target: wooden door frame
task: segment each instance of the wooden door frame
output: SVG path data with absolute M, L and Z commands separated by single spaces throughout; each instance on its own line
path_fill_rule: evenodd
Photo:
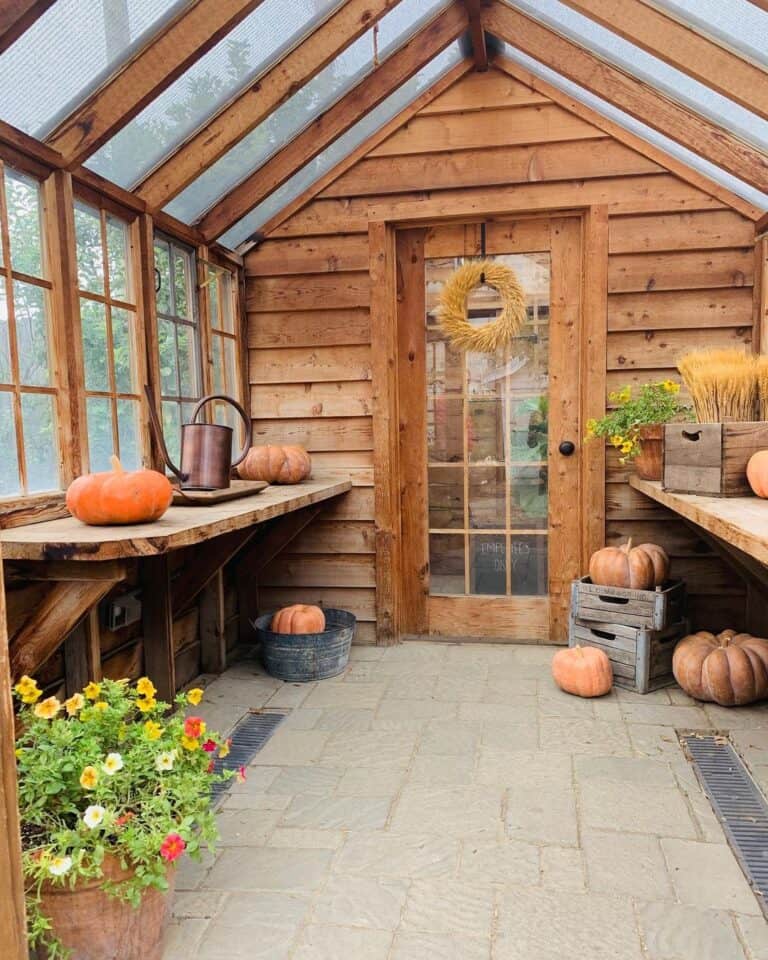
M 399 404 L 401 370 L 398 360 L 398 286 L 396 248 L 398 233 L 413 228 L 434 227 L 450 223 L 507 220 L 535 217 L 577 217 L 581 219 L 582 297 L 580 316 L 580 356 L 582 389 L 580 399 L 581 423 L 601 416 L 605 410 L 606 386 L 607 287 L 608 253 L 608 209 L 606 205 L 541 210 L 492 208 L 485 202 L 473 202 L 470 209 L 447 210 L 440 196 L 404 206 L 396 220 L 370 218 L 368 229 L 371 293 L 372 390 L 373 418 L 374 517 L 376 553 L 376 633 L 378 645 L 391 645 L 400 642 L 403 595 L 402 516 L 400 461 L 401 414 Z M 582 519 L 581 566 L 586 569 L 591 552 L 603 545 L 605 533 L 605 446 L 598 442 L 583 445 L 581 452 L 580 505 Z

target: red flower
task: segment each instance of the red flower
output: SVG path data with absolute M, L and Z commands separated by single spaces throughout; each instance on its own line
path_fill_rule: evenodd
M 215 761 L 212 759 L 209 763 L 207 770 L 207 773 L 210 774 L 214 773 L 215 769 Z
M 241 765 L 237 771 L 236 778 L 238 783 L 244 783 L 246 780 L 246 771 L 245 766 Z
M 202 744 L 202 748 L 205 752 L 209 753 L 213 753 L 217 748 L 217 744 L 213 739 L 208 739 Z
M 122 827 L 127 823 L 134 818 L 135 814 L 129 811 L 115 819 L 115 826 Z
M 175 833 L 169 833 L 164 840 L 160 848 L 160 854 L 169 863 L 174 861 L 182 855 L 186 847 L 186 843 L 182 837 Z
M 206 729 L 206 723 L 199 717 L 191 716 L 186 718 L 184 726 L 184 733 L 187 737 L 194 738 L 198 738 L 202 737 Z

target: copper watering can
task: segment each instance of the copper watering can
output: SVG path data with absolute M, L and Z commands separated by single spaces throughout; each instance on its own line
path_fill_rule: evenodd
M 164 460 L 169 469 L 180 479 L 181 489 L 196 490 L 225 489 L 229 487 L 231 469 L 244 459 L 251 445 L 252 433 L 252 422 L 240 404 L 231 397 L 221 394 L 210 395 L 201 399 L 194 408 L 191 421 L 181 426 L 181 467 L 176 467 L 170 458 L 164 439 L 162 429 L 149 387 L 145 386 L 152 428 Z M 196 421 L 204 405 L 216 400 L 226 402 L 235 408 L 245 424 L 245 439 L 243 448 L 235 460 L 231 460 L 232 450 L 233 428 L 223 425 Z

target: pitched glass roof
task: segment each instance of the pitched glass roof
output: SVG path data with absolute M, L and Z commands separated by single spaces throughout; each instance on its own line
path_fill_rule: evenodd
M 186 0 L 58 0 L 0 56 L 0 118 L 39 139 L 45 137 L 111 75 L 151 40 L 164 24 L 192 1 Z
M 247 176 L 262 165 L 313 120 L 331 106 L 400 46 L 441 9 L 450 5 L 454 0 L 401 0 L 375 27 L 365 33 L 246 137 L 211 166 L 165 207 L 166 211 L 185 222 L 193 222 Z
M 701 33 L 764 66 L 768 66 L 768 17 L 749 0 L 648 0 L 651 4 Z
M 226 103 L 251 84 L 342 4 L 346 0 L 265 0 L 255 10 L 196 62 L 88 160 L 85 166 L 126 188 L 131 188 L 211 117 Z

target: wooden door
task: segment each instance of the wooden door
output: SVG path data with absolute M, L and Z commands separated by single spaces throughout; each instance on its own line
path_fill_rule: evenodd
M 467 258 L 481 255 L 481 226 L 464 224 L 398 232 L 397 240 L 398 306 L 398 402 L 400 431 L 401 571 L 399 614 L 401 634 L 559 642 L 566 638 L 570 581 L 581 573 L 582 537 L 581 447 L 584 430 L 580 415 L 581 370 L 582 220 L 575 216 L 486 224 L 485 254 L 515 269 L 527 294 L 528 316 L 522 332 L 510 345 L 493 355 L 454 349 L 440 329 L 435 313 L 438 295 L 449 275 Z M 496 292 L 485 286 L 469 296 L 469 319 L 481 324 L 494 317 L 500 306 Z

